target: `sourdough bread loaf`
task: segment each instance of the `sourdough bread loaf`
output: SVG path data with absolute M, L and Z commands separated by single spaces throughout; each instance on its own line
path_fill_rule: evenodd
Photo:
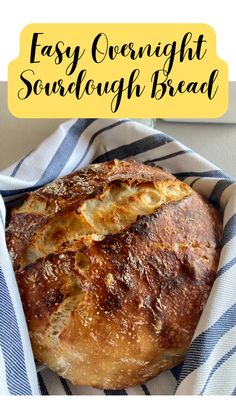
M 134 385 L 145 381 L 174 366 L 183 360 L 216 276 L 220 250 L 221 218 L 217 210 L 188 186 L 164 170 L 132 161 L 115 161 L 93 165 L 57 180 L 38 190 L 29 194 L 20 208 L 13 210 L 7 232 L 7 243 L 16 275 L 35 357 L 60 375 L 70 380 L 75 384 L 117 389 Z

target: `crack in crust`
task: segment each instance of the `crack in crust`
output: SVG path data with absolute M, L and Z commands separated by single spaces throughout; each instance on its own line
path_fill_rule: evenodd
M 22 206 L 13 211 L 7 234 L 8 247 L 11 253 L 36 358 L 76 384 L 91 385 L 101 388 L 109 387 L 120 388 L 140 383 L 175 365 L 183 359 L 215 278 L 220 250 L 221 220 L 218 212 L 188 186 L 161 169 L 144 165 L 133 161 L 114 161 L 106 163 L 94 165 L 52 183 L 30 194 Z

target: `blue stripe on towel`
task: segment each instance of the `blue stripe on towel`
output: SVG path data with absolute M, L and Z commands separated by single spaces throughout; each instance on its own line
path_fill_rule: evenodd
M 191 150 L 183 150 L 181 151 L 180 151 L 168 154 L 164 156 L 159 158 L 155 158 L 155 159 L 145 161 L 146 164 L 148 164 L 157 162 L 162 161 L 173 158 L 177 156 L 185 154 L 190 154 L 194 152 Z
M 151 395 L 151 394 L 146 384 L 141 384 L 141 387 L 145 395 Z
M 217 273 L 217 278 L 219 277 L 233 267 L 236 263 L 236 257 L 234 258 L 220 268 Z
M 16 174 L 22 165 L 23 163 L 32 152 L 32 150 L 18 162 L 13 170 L 11 175 L 10 175 L 11 177 L 15 177 Z
M 231 394 L 232 395 L 236 395 L 236 386 Z
M 38 378 L 39 386 L 41 394 L 42 395 L 49 395 L 49 392 L 48 391 L 45 383 L 40 372 L 37 373 Z
M 125 159 L 131 156 L 134 156 L 159 147 L 171 142 L 173 142 L 173 140 L 163 134 L 152 134 L 154 135 L 146 136 L 139 140 L 129 144 L 118 147 L 114 149 L 108 151 L 98 157 L 94 161 L 94 163 L 99 163 L 115 159 L 115 158 L 120 159 Z
M 14 196 L 15 195 L 33 191 L 47 183 L 57 178 L 60 174 L 72 153 L 78 142 L 78 140 L 85 129 L 97 119 L 82 119 L 76 121 L 66 134 L 62 142 L 58 148 L 43 174 L 33 186 L 27 188 L 7 190 L 0 191 L 0 194 L 4 197 Z
M 25 194 L 25 193 L 33 191 L 39 188 L 37 187 L 33 186 L 31 187 L 20 189 L 4 190 L 0 190 L 0 195 L 4 198 L 6 198 L 12 196 Z
M 214 187 L 209 198 L 210 201 L 219 203 L 220 200 L 223 192 L 231 185 L 235 183 L 235 181 L 233 180 L 226 179 L 222 179 L 218 181 Z
M 183 363 L 182 363 L 180 364 L 179 364 L 176 366 L 172 368 L 171 367 L 171 371 L 174 376 L 176 380 L 177 381 L 178 381 L 180 376 L 183 365 Z
M 194 187 L 192 186 L 197 182 L 203 178 L 200 177 L 198 177 L 195 179 L 190 183 L 189 184 L 190 187 Z
M 97 137 L 102 133 L 112 129 L 122 124 L 129 122 L 129 120 L 125 119 L 120 121 L 119 121 L 112 124 L 101 129 L 93 134 L 91 138 L 83 155 L 72 171 L 73 171 L 77 170 L 87 155 L 92 145 Z
M 3 228 L 5 228 L 5 224 L 4 221 L 1 211 L 0 212 L 0 221 L 2 224 Z
M 4 276 L 0 267 L 0 320 L 1 318 L 0 327 L 0 344 L 4 358 L 6 374 L 6 380 L 10 394 L 15 395 L 31 395 L 32 393 L 26 370 L 24 354 L 19 329 L 14 309 L 8 289 Z
M 71 126 L 63 140 L 44 172 L 40 179 L 36 182 L 35 187 L 41 186 L 51 181 L 60 175 L 61 172 L 69 159 L 75 148 L 81 135 L 87 127 L 93 123 L 96 119 L 79 119 Z
M 125 389 L 117 390 L 108 389 L 104 389 L 104 394 L 107 395 L 128 395 L 126 390 Z
M 230 241 L 236 234 L 236 214 L 234 214 L 228 221 L 225 226 L 223 232 L 222 242 L 221 243 L 222 247 Z
M 236 325 L 236 302 L 226 311 L 222 315 L 213 325 L 198 336 L 195 339 L 192 343 L 188 352 L 178 381 L 178 385 L 192 372 L 196 369 L 200 367 L 209 357 L 218 341 L 219 341 L 221 337 Z
M 215 364 L 210 373 L 200 393 L 200 395 L 203 395 L 209 382 L 216 371 L 220 368 L 222 364 L 228 360 L 236 351 L 236 346 L 234 346 L 231 350 L 224 354 L 224 356 L 220 358 L 216 364 Z
M 229 179 L 233 181 L 233 179 L 231 176 L 227 175 L 223 172 L 219 170 L 212 170 L 208 171 L 204 171 L 200 172 L 198 171 L 180 172 L 174 173 L 174 175 L 178 178 L 182 180 L 188 177 L 193 177 L 197 176 L 197 177 L 216 178 L 225 178 Z
M 63 377 L 59 377 L 61 383 L 64 390 L 67 395 L 72 395 L 72 392 L 67 382 Z

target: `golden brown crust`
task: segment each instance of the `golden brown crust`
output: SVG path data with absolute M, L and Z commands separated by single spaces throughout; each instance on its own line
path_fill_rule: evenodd
M 75 173 L 70 174 L 47 185 L 28 195 L 26 202 L 18 209 L 12 211 L 11 222 L 7 231 L 7 245 L 13 260 L 15 269 L 19 269 L 19 260 L 25 248 L 36 232 L 58 214 L 68 212 L 78 208 L 85 201 L 95 196 L 101 195 L 106 186 L 113 183 L 125 181 L 134 183 L 163 180 L 168 179 L 175 179 L 170 173 L 145 165 L 134 162 L 123 161 L 121 164 L 116 160 L 108 163 L 91 165 Z
M 140 383 L 179 363 L 184 357 L 215 278 L 220 248 L 221 220 L 218 212 L 200 196 L 167 172 L 132 161 L 122 162 L 115 161 L 91 167 L 61 180 L 58 188 L 53 184 L 32 194 L 20 209 L 14 211 L 7 235 L 8 245 L 14 256 L 16 274 L 36 358 L 76 384 L 89 385 L 101 388 L 122 388 Z M 25 251 L 28 245 L 35 254 L 42 255 L 31 263 L 26 263 Z M 42 257 L 44 238 L 50 239 L 49 252 Z M 79 236 L 74 230 L 75 220 L 82 229 Z M 74 222 L 65 229 L 62 225 L 68 218 Z M 27 222 L 31 227 L 21 236 L 19 230 L 24 231 Z M 60 235 L 60 225 L 67 240 L 63 241 Z

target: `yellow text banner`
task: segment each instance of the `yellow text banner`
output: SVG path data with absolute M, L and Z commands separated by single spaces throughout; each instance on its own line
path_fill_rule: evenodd
M 79 117 L 98 118 L 130 117 L 135 118 L 157 117 L 182 118 L 213 118 L 221 116 L 226 112 L 228 104 L 227 64 L 216 55 L 216 36 L 214 30 L 207 24 L 144 24 L 140 23 L 124 24 L 106 24 L 102 23 L 86 24 L 37 24 L 26 25 L 21 34 L 19 56 L 9 64 L 8 93 L 8 107 L 14 116 L 24 118 L 75 118 Z

